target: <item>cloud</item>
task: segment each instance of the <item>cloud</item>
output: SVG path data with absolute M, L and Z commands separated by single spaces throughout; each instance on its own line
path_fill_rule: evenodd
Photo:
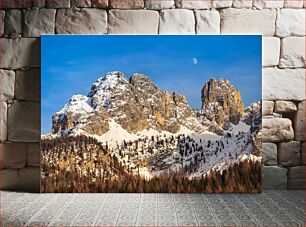
M 194 63 L 196 65 L 198 63 L 198 59 L 196 58 L 192 58 L 193 65 Z

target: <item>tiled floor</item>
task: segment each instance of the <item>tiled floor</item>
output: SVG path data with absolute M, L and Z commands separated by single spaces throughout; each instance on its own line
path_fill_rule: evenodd
M 5 226 L 96 226 L 177 226 L 289 226 L 304 226 L 304 191 L 266 191 L 261 194 L 33 194 L 9 192 L 1 192 L 1 205 L 3 221 Z

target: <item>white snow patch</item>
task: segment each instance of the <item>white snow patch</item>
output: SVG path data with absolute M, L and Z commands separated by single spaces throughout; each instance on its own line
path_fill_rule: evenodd
M 117 123 L 112 119 L 109 122 L 109 130 L 101 136 L 96 136 L 97 140 L 98 139 L 102 142 L 107 142 L 110 147 L 117 146 L 115 145 L 119 144 L 125 140 L 126 141 L 133 141 L 137 139 L 138 138 L 137 135 L 129 133 L 129 132 L 124 129 Z
M 75 115 L 79 115 L 81 116 L 90 114 L 94 112 L 94 110 L 91 105 L 91 98 L 88 97 L 80 94 L 72 96 L 72 97 L 69 102 L 69 103 L 64 106 L 57 114 L 71 113 Z
M 262 159 L 262 157 L 254 156 L 256 155 L 250 154 L 249 155 L 243 154 L 245 155 L 241 155 L 239 158 L 240 161 L 250 160 L 253 161 L 261 161 Z
M 174 134 L 178 135 L 182 134 L 189 135 L 193 134 L 195 132 L 189 129 L 184 126 L 181 126 L 178 132 Z
M 217 140 L 221 139 L 221 136 L 220 136 L 215 133 L 207 131 L 201 133 L 197 133 L 189 129 L 184 126 L 181 126 L 180 130 L 176 133 L 175 134 L 175 135 L 179 135 L 182 134 L 191 136 L 197 143 L 198 141 L 199 143 L 200 139 L 204 141 L 205 140 Z
M 162 133 L 154 129 L 150 128 L 151 129 L 144 129 L 144 130 L 137 133 L 137 136 L 144 137 L 148 136 L 147 137 L 155 136 L 160 134 Z
M 94 109 L 98 106 L 103 106 L 104 108 L 108 108 L 111 104 L 111 97 L 116 94 L 113 94 L 114 91 L 119 93 L 123 92 L 126 88 L 126 85 L 129 81 L 125 78 L 123 73 L 119 72 L 110 72 L 105 76 L 100 78 L 94 83 L 93 84 L 91 88 L 91 92 L 87 96 L 92 97 L 93 101 Z
M 210 140 L 212 141 L 216 141 L 221 139 L 222 137 L 212 132 L 206 131 L 208 132 L 199 133 L 199 134 L 197 133 L 193 134 L 192 138 L 197 142 L 201 141 L 200 140 L 200 139 L 204 141 Z
M 239 131 L 246 132 L 250 130 L 250 125 L 248 125 L 245 123 L 241 121 L 236 125 L 232 124 L 231 123 L 232 131 L 234 134 L 237 134 Z

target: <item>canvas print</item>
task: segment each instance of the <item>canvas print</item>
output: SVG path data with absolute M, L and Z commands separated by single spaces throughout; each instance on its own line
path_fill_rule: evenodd
M 41 192 L 166 192 L 177 193 L 194 192 L 198 193 L 231 192 L 261 192 L 261 36 L 253 35 L 221 36 L 88 36 L 75 35 L 53 36 L 42 36 L 42 111 L 41 162 Z

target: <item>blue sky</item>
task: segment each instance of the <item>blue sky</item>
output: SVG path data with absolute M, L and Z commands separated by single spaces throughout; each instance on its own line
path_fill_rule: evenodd
M 95 36 L 67 35 L 59 35 L 55 36 L 43 36 L 41 44 L 42 72 L 42 135 L 51 131 L 52 115 L 63 107 L 75 93 L 87 95 L 93 82 L 110 71 L 123 71 L 128 78 L 132 73 L 142 73 L 150 77 L 157 86 L 170 92 L 176 91 L 185 95 L 190 105 L 197 108 L 201 108 L 201 90 L 206 81 L 211 78 L 223 78 L 227 79 L 240 90 L 245 106 L 261 99 L 261 36 L 200 36 L 131 36 L 99 35 Z

